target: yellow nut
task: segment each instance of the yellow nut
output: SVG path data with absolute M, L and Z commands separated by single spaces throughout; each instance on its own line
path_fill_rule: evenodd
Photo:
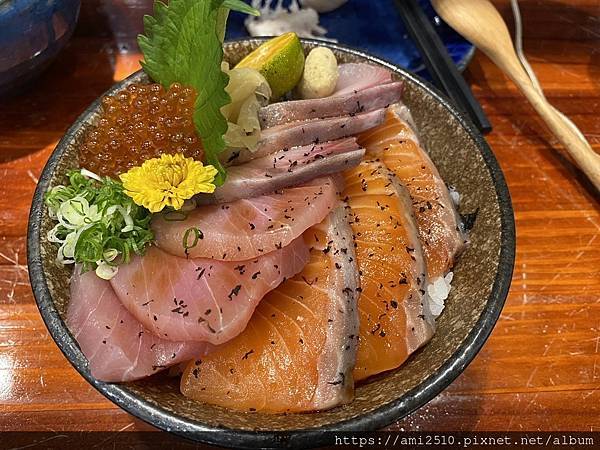
M 336 58 L 332 51 L 324 47 L 317 47 L 312 50 L 306 58 L 303 75 L 298 86 L 298 91 L 301 97 L 305 99 L 310 99 L 327 97 L 334 92 L 338 78 L 338 67 Z

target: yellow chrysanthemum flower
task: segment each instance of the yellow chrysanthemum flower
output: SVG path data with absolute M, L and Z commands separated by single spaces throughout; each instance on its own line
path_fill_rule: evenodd
M 184 201 L 199 193 L 212 193 L 215 189 L 213 182 L 218 170 L 211 165 L 204 166 L 201 162 L 185 157 L 181 154 L 171 155 L 165 154 L 160 157 L 145 161 L 141 166 L 135 167 L 120 176 L 126 194 L 131 197 L 136 204 L 144 207 L 153 213 L 161 211 L 164 207 L 169 206 L 177 210 L 183 206 Z

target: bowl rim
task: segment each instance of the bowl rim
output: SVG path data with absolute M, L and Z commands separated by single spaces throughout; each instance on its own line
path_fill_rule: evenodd
M 35 191 L 29 216 L 27 248 L 29 277 L 36 302 L 44 322 L 54 340 L 67 359 L 88 382 L 108 399 L 129 413 L 158 428 L 193 440 L 217 445 L 244 448 L 271 447 L 304 448 L 322 445 L 327 442 L 325 432 L 346 431 L 363 431 L 379 429 L 413 412 L 434 398 L 456 378 L 475 357 L 487 339 L 499 317 L 510 287 L 515 257 L 515 226 L 510 194 L 501 169 L 493 153 L 483 137 L 466 116 L 455 108 L 447 97 L 420 77 L 387 61 L 350 47 L 314 39 L 302 39 L 303 44 L 321 45 L 362 58 L 395 72 L 426 91 L 451 114 L 455 117 L 478 147 L 493 182 L 499 205 L 501 228 L 499 263 L 491 293 L 477 322 L 460 346 L 440 368 L 403 396 L 370 412 L 330 425 L 285 431 L 252 431 L 210 426 L 173 414 L 162 407 L 140 398 L 121 385 L 102 382 L 92 377 L 86 367 L 87 362 L 54 305 L 48 286 L 42 263 L 40 231 L 44 205 L 43 198 L 61 156 L 80 127 L 94 112 L 99 105 L 102 97 L 121 88 L 122 84 L 135 77 L 141 76 L 139 71 L 113 86 L 93 102 L 76 120 L 57 145 L 44 167 Z M 225 43 L 261 42 L 269 38 L 245 38 L 229 41 Z

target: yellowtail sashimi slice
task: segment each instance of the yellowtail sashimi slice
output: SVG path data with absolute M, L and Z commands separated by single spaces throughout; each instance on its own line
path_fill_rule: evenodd
M 287 188 L 270 194 L 225 204 L 199 207 L 183 216 L 179 212 L 155 215 L 152 225 L 157 245 L 165 251 L 175 256 L 195 258 L 207 258 L 228 261 L 242 261 L 258 257 L 282 248 L 288 245 L 310 227 L 319 223 L 330 213 L 337 201 L 336 186 L 330 177 L 314 179 L 300 186 Z
M 168 367 L 191 359 L 207 352 L 213 347 L 208 343 L 188 342 L 173 342 L 156 337 L 128 312 L 118 299 L 109 282 L 101 279 L 92 271 L 81 274 L 80 267 L 76 266 L 71 281 L 71 296 L 67 312 L 67 323 L 88 361 L 90 370 L 94 377 L 104 382 L 124 382 L 143 378 L 154 374 Z
M 264 129 L 261 133 L 261 139 L 256 150 L 252 151 L 245 149 L 233 149 L 222 153 L 220 157 L 223 163 L 227 165 L 235 165 L 242 164 L 256 158 L 263 157 L 285 149 L 300 146 L 315 144 L 350 137 L 373 128 L 383 123 L 385 116 L 385 109 L 377 109 L 377 110 L 346 116 L 333 117 L 321 119 L 302 120 L 283 124 Z
M 228 341 L 242 332 L 260 300 L 287 278 L 292 277 L 303 269 L 309 258 L 309 250 L 300 236 L 284 248 L 251 260 L 239 262 L 219 261 L 202 258 L 182 258 L 170 255 L 155 247 L 149 248 L 144 256 L 135 258 L 128 264 L 121 266 L 117 274 L 110 282 L 123 305 L 148 329 L 160 338 L 175 341 L 197 341 L 218 344 Z
M 258 111 L 262 126 L 266 128 L 296 121 L 352 115 L 378 110 L 400 101 L 403 88 L 403 82 L 391 82 L 386 84 L 378 85 L 340 95 L 335 93 L 331 96 L 317 99 L 297 100 L 275 103 L 263 107 Z

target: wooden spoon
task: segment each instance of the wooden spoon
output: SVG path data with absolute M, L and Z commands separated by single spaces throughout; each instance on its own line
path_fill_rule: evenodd
M 562 116 L 546 99 L 542 92 L 538 91 L 527 74 L 516 54 L 507 26 L 497 10 L 488 0 L 432 0 L 433 5 L 439 15 L 454 29 L 486 54 L 499 68 L 505 72 L 520 89 L 554 134 L 567 150 L 581 170 L 585 173 L 595 187 L 600 191 L 600 156 L 593 149 L 576 127 Z

